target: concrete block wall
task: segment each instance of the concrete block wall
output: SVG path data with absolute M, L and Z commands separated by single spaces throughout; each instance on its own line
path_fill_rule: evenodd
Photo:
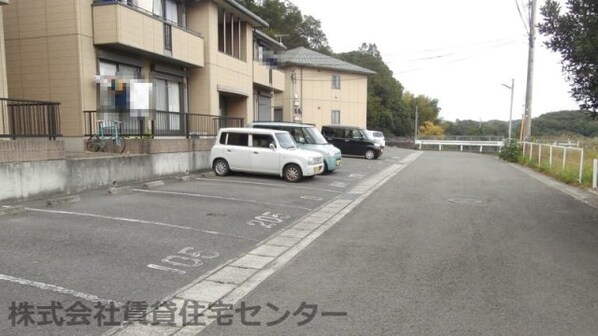
M 0 163 L 37 161 L 65 159 L 65 153 L 64 142 L 59 140 L 53 141 L 38 139 L 40 140 L 0 140 Z

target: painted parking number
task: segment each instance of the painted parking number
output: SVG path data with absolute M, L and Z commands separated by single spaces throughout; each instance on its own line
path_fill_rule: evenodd
M 154 269 L 171 272 L 179 274 L 187 274 L 185 268 L 198 267 L 203 265 L 204 260 L 213 259 L 219 257 L 219 252 L 205 252 L 200 250 L 196 250 L 192 247 L 185 247 L 174 255 L 170 255 L 162 259 L 162 263 L 170 265 L 166 266 L 153 264 L 148 264 L 147 267 Z
M 278 213 L 266 212 L 262 214 L 255 217 L 247 222 L 247 225 L 254 226 L 259 225 L 265 228 L 270 229 L 275 226 L 284 222 L 285 220 L 290 218 L 291 216 Z

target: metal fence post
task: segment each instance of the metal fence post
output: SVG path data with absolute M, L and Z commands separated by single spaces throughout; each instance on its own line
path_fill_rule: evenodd
M 12 139 L 15 140 L 16 140 L 17 136 L 16 123 L 15 107 L 11 108 L 7 103 L 7 107 L 9 112 L 9 134 L 12 134 Z
M 563 159 L 562 166 L 562 170 L 564 171 L 566 167 L 566 161 L 567 147 L 564 147 Z
M 189 115 L 188 113 L 184 113 L 185 117 L 185 134 L 187 139 L 191 138 L 190 137 Z
M 538 159 L 538 165 L 541 165 L 541 160 L 542 148 L 542 144 L 539 144 Z
M 551 144 L 549 147 L 550 151 L 549 149 L 549 167 L 552 168 L 553 156 L 553 147 Z
M 581 149 L 581 154 L 579 172 L 579 181 L 580 185 L 582 183 L 583 171 L 583 165 L 584 155 L 584 151 L 585 150 Z
M 593 182 L 592 187 L 594 190 L 598 190 L 598 159 L 594 159 L 593 162 Z

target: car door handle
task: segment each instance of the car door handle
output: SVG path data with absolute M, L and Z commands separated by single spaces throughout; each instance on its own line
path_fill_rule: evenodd
M 225 150 L 228 152 L 232 152 L 232 150 L 230 149 Z
M 259 152 L 255 151 L 254 150 L 253 154 L 259 154 Z

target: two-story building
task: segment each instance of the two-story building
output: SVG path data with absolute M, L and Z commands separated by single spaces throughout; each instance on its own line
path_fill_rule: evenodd
M 286 74 L 285 90 L 275 96 L 274 115 L 283 117 L 279 120 L 309 123 L 314 124 L 319 128 L 323 125 L 338 124 L 366 127 L 367 119 L 367 90 L 368 76 L 375 74 L 374 71 L 331 57 L 303 47 L 299 47 L 282 53 L 278 57 L 278 65 Z

